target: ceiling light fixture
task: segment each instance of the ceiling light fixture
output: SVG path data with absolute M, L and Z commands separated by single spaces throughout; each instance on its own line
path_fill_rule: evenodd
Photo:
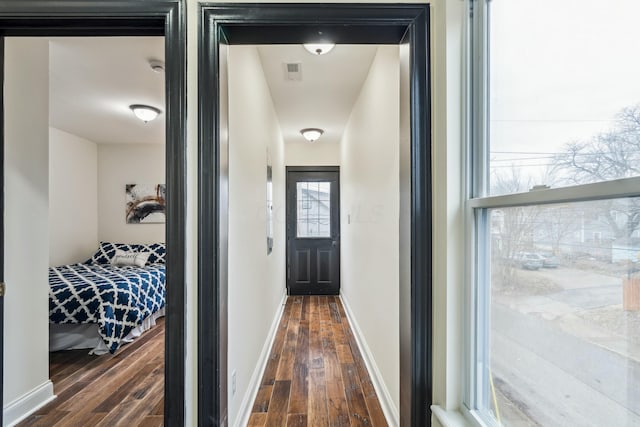
M 316 128 L 306 128 L 299 131 L 302 135 L 308 142 L 312 143 L 316 141 L 324 132 L 322 129 Z
M 146 123 L 155 119 L 161 112 L 161 110 L 157 108 L 151 106 L 139 104 L 134 104 L 129 107 L 137 117 L 141 120 Z
M 161 73 L 165 71 L 165 64 L 163 61 L 154 59 L 149 61 L 149 65 L 152 70 L 157 73 Z
M 335 43 L 307 43 L 303 45 L 306 50 L 312 54 L 317 55 L 322 55 L 327 53 L 331 51 L 335 47 Z

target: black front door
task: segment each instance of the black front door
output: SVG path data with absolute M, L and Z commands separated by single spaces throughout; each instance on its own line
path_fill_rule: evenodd
M 289 295 L 338 295 L 340 288 L 340 266 L 339 167 L 287 167 L 287 289 Z

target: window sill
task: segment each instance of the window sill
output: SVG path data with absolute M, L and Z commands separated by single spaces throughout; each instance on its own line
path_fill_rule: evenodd
M 463 416 L 463 414 L 456 410 L 446 410 L 438 405 L 432 405 L 431 408 L 433 416 L 439 423 L 443 427 L 477 427 L 468 420 L 468 419 Z

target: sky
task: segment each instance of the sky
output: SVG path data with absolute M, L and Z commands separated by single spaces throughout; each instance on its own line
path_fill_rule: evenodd
M 514 164 L 525 174 L 529 173 L 535 177 L 534 184 L 545 184 L 540 177 L 552 154 L 564 151 L 562 146 L 573 141 L 585 141 L 595 134 L 611 129 L 616 115 L 622 108 L 640 103 L 640 0 L 610 0 L 606 1 L 584 0 L 491 0 L 490 6 L 490 115 L 492 166 L 498 170 L 509 171 Z

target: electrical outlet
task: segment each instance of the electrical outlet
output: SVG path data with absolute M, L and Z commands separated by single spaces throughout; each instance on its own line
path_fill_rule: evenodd
M 232 396 L 235 396 L 236 390 L 236 370 L 234 370 L 231 375 L 231 380 Z

